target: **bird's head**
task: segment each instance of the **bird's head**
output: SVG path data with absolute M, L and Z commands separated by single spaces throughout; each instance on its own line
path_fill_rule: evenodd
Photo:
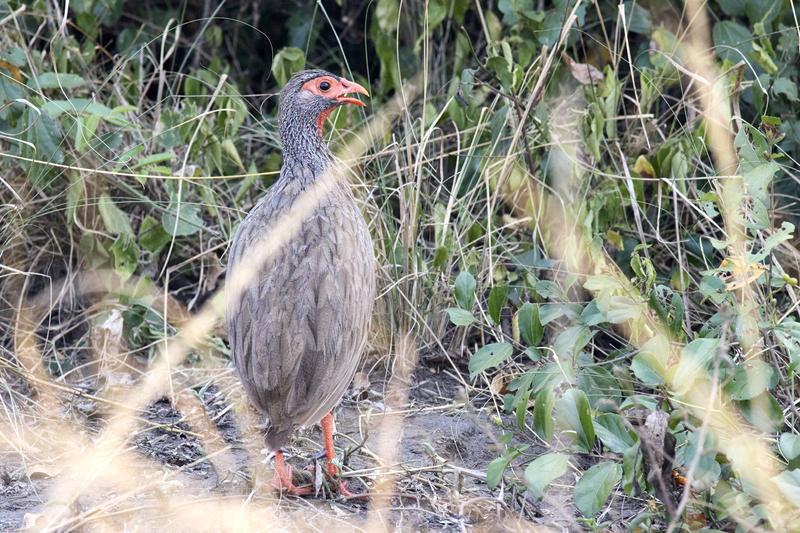
M 362 94 L 368 97 L 369 93 L 366 89 L 357 83 L 350 81 L 324 70 L 306 70 L 294 74 L 280 93 L 280 112 L 281 130 L 288 128 L 309 132 L 309 125 L 313 127 L 321 138 L 323 123 L 333 110 L 339 106 L 347 104 L 366 106 L 362 101 L 349 95 Z

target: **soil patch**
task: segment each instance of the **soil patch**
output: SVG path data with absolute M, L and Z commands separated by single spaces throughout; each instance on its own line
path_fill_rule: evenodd
M 495 519 L 506 505 L 495 498 L 485 485 L 485 467 L 497 454 L 497 445 L 502 431 L 488 416 L 464 401 L 466 394 L 458 376 L 421 365 L 414 374 L 403 416 L 402 436 L 397 453 L 397 497 L 393 500 L 391 521 L 396 527 L 411 530 L 459 530 Z M 264 457 L 254 457 L 245 450 L 240 423 L 225 396 L 215 384 L 194 390 L 208 418 L 216 427 L 234 459 L 229 472 L 217 472 L 214 462 L 205 459 L 208 452 L 181 412 L 165 398 L 152 403 L 142 415 L 139 430 L 131 440 L 136 450 L 158 463 L 180 471 L 181 484 L 190 483 L 198 494 L 230 493 L 232 485 L 222 486 L 232 475 L 245 482 L 235 490 L 248 492 L 254 478 L 251 466 Z M 369 383 L 345 398 L 336 412 L 337 450 L 344 451 L 349 486 L 354 493 L 365 492 L 372 481 L 375 467 L 374 452 L 384 414 L 385 377 L 369 376 Z M 15 530 L 23 525 L 25 513 L 39 513 L 53 479 L 30 479 L 20 464 L 0 471 L 0 530 Z M 322 466 L 319 428 L 310 428 L 297 438 L 288 451 L 289 462 L 300 472 L 310 465 Z M 306 500 L 302 505 L 317 505 L 357 519 L 366 517 L 366 505 L 359 501 Z M 257 487 L 257 498 L 272 497 L 267 487 Z M 98 427 L 87 424 L 90 431 L 103 430 L 101 421 Z M 517 508 L 516 512 L 530 513 L 530 509 Z

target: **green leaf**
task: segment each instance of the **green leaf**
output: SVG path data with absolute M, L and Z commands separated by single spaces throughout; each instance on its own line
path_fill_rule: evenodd
M 553 410 L 555 403 L 555 398 L 552 387 L 547 386 L 543 388 L 536 396 L 534 404 L 534 413 L 533 418 L 534 426 L 534 430 L 539 437 L 546 442 L 552 440 L 554 423 L 553 416 Z
M 305 67 L 306 59 L 303 50 L 293 47 L 284 47 L 274 56 L 272 64 L 271 71 L 280 87 L 285 85 L 291 76 Z
M 765 70 L 768 74 L 773 75 L 777 74 L 779 69 L 774 60 L 774 52 L 772 49 L 771 45 L 762 46 L 757 42 L 751 42 L 752 50 L 753 50 L 749 55 L 755 62 Z
M 73 130 L 73 143 L 76 151 L 83 152 L 89 145 L 91 141 L 97 137 L 96 134 L 101 118 L 90 114 L 89 116 L 81 116 L 75 117 L 74 122 L 75 126 Z
M 221 173 L 223 172 L 222 155 L 222 148 L 221 144 L 216 136 L 212 136 L 206 146 L 206 149 L 204 153 L 206 165 L 214 168 Z
M 86 99 L 72 99 L 68 100 L 48 100 L 40 109 L 54 119 L 65 113 L 70 115 L 79 114 L 86 114 L 106 118 L 112 116 L 113 112 L 110 108 L 102 104 Z
M 221 144 L 222 148 L 226 155 L 234 161 L 240 170 L 244 171 L 245 168 L 234 142 L 232 139 L 224 139 Z
M 686 394 L 692 387 L 696 379 L 706 376 L 706 368 L 708 364 L 718 352 L 719 348 L 719 339 L 711 338 L 701 338 L 693 341 L 684 347 L 681 353 L 681 357 L 671 381 L 675 393 L 679 395 Z
M 429 0 L 427 12 L 428 18 L 428 32 L 433 31 L 436 27 L 440 25 L 447 15 L 450 3 L 450 1 L 445 2 L 444 0 Z
M 695 490 L 702 491 L 709 490 L 716 486 L 719 481 L 722 471 L 721 466 L 712 454 L 703 454 L 698 460 L 692 485 Z
M 47 162 L 60 164 L 64 162 L 64 154 L 61 147 L 63 138 L 57 122 L 45 114 L 38 114 L 35 110 L 28 108 L 24 118 L 29 126 L 26 133 L 27 141 L 35 146 L 35 151 L 25 150 L 26 154 L 35 159 Z M 44 185 L 46 177 L 50 175 L 53 169 L 45 164 L 34 163 L 29 165 L 27 177 L 36 186 Z
M 130 237 L 134 235 L 130 221 L 127 214 L 118 208 L 114 202 L 107 194 L 102 194 L 99 200 L 98 208 L 105 227 L 108 232 L 114 235 L 126 235 Z
M 548 303 L 540 305 L 540 321 L 543 326 L 558 318 L 565 315 L 571 319 L 577 319 L 581 312 L 581 308 L 580 304 L 570 304 Z
M 403 48 L 398 50 L 394 35 L 399 21 L 397 15 L 398 0 L 380 0 L 376 11 L 376 15 L 381 11 L 381 6 L 386 6 L 386 17 L 376 16 L 372 26 L 371 33 L 376 54 L 380 61 L 380 81 L 379 86 L 382 92 L 393 89 L 398 90 L 402 85 L 401 60 L 406 58 Z M 386 29 L 380 29 L 380 25 L 384 22 L 392 27 Z M 391 10 L 394 10 L 394 16 L 392 16 Z
M 722 11 L 727 15 L 733 17 L 744 16 L 746 13 L 746 8 L 749 0 L 721 0 L 717 2 Z
M 604 408 L 604 410 L 614 410 L 618 404 L 622 401 L 621 392 L 619 388 L 617 379 L 613 376 L 609 370 L 601 366 L 588 366 L 580 368 L 578 375 L 578 387 L 585 392 L 593 409 Z
M 494 56 L 487 59 L 486 64 L 487 69 L 495 74 L 500 82 L 504 89 L 509 90 L 513 88 L 513 76 L 510 64 L 506 58 L 501 56 Z
M 465 270 L 460 272 L 455 281 L 455 288 L 454 286 L 456 300 L 459 306 L 464 309 L 471 310 L 473 305 L 475 293 L 476 283 L 475 278 L 467 271 Z
M 527 302 L 517 311 L 517 316 L 520 333 L 523 339 L 528 346 L 539 346 L 542 340 L 544 333 L 544 329 L 540 321 L 538 305 Z
M 783 77 L 778 77 L 773 83 L 772 90 L 776 97 L 782 95 L 788 100 L 794 102 L 798 102 L 798 89 L 796 84 L 791 79 Z
M 800 456 L 800 435 L 789 433 L 783 433 L 779 440 L 779 449 L 784 458 L 788 461 L 792 461 Z
M 748 400 L 757 396 L 766 390 L 774 388 L 777 384 L 779 380 L 779 376 L 772 366 L 760 360 L 755 360 L 742 363 L 736 366 L 732 380 L 725 385 L 724 390 L 735 400 Z
M 528 347 L 524 352 L 524 354 L 528 356 L 532 361 L 536 362 L 541 360 L 541 353 L 538 348 L 532 347 Z
M 628 429 L 623 417 L 615 413 L 605 413 L 595 417 L 594 422 L 594 427 L 597 435 L 606 448 L 615 453 L 623 453 L 636 443 L 638 440 L 635 433 Z
M 33 79 L 30 84 L 32 87 L 42 89 L 40 90 L 61 88 L 66 89 L 71 89 L 83 86 L 85 82 L 83 78 L 74 74 L 47 72 L 40 74 Z
M 524 389 L 519 389 L 512 400 L 512 405 L 515 405 L 515 416 L 518 428 L 525 431 L 525 420 L 528 413 L 531 390 L 527 387 Z
M 778 475 L 773 477 L 772 479 L 786 498 L 792 502 L 796 506 L 800 506 L 800 469 L 794 469 L 785 471 Z
M 780 228 L 773 233 L 764 241 L 764 245 L 761 251 L 756 254 L 750 254 L 748 261 L 752 263 L 763 261 L 776 246 L 792 238 L 795 228 L 794 224 L 787 221 L 783 221 Z
M 599 308 L 597 304 L 597 300 L 595 299 L 585 306 L 581 313 L 579 323 L 584 326 L 593 326 L 598 325 L 607 321 L 604 313 Z
M 612 462 L 605 462 L 595 465 L 587 470 L 575 485 L 574 494 L 575 505 L 584 516 L 591 517 L 595 515 L 602 509 L 609 497 L 615 485 L 622 479 L 622 469 L 619 464 Z
M 450 254 L 450 249 L 449 245 L 442 245 L 436 247 L 434 254 L 433 265 L 435 269 L 440 269 L 446 264 Z
M 513 351 L 512 345 L 503 341 L 502 343 L 493 343 L 482 347 L 471 356 L 468 367 L 470 374 L 470 378 L 474 378 L 479 373 L 491 368 L 497 367 L 510 357 Z
M 117 159 L 117 164 L 114 170 L 120 170 L 131 164 L 134 158 L 144 151 L 145 146 L 141 145 L 137 145 L 119 155 Z
M 775 162 L 750 165 L 741 173 L 745 182 L 747 193 L 751 195 L 753 199 L 754 221 L 761 230 L 770 227 L 771 223 L 769 211 L 771 204 L 771 199 L 770 186 L 776 173 L 781 169 Z
M 563 295 L 561 290 L 557 284 L 552 281 L 548 280 L 537 280 L 534 289 L 541 297 L 549 299 L 560 299 Z
M 695 490 L 707 490 L 717 485 L 721 472 L 721 466 L 715 459 L 718 451 L 717 440 L 712 434 L 703 435 L 698 432 L 692 432 L 687 435 L 685 445 L 679 446 L 676 450 L 675 464 L 686 466 L 696 461 L 696 466 L 691 487 Z
M 636 489 L 637 480 L 642 486 L 645 482 L 640 475 L 642 468 L 643 457 L 640 451 L 639 445 L 635 444 L 623 452 L 623 461 L 622 465 L 623 471 L 622 486 L 623 490 L 626 495 L 633 495 Z
M 189 236 L 204 228 L 203 220 L 200 218 L 197 206 L 181 203 L 179 207 L 180 211 L 179 215 L 175 214 L 178 209 L 178 203 L 173 201 L 169 205 L 166 211 L 162 213 L 161 222 L 166 231 L 173 236 Z
M 644 284 L 647 291 L 651 289 L 656 279 L 656 271 L 652 261 L 645 256 L 640 255 L 639 250 L 640 246 L 637 246 L 631 258 L 630 263 L 632 269 L 636 275 Z M 675 176 L 675 157 L 673 157 L 673 161 L 671 164 L 671 170 L 672 178 L 680 182 L 681 176 Z M 686 157 L 681 154 L 682 157 Z
M 148 214 L 142 222 L 139 229 L 139 243 L 145 249 L 155 254 L 159 252 L 164 246 L 170 242 L 171 238 L 160 222 Z
M 131 171 L 148 166 L 171 161 L 175 158 L 175 154 L 171 151 L 162 152 L 149 155 L 138 160 L 134 164 L 130 166 Z
M 73 225 L 77 208 L 79 204 L 84 198 L 84 184 L 80 175 L 77 172 L 69 174 L 69 184 L 67 188 L 67 200 L 66 221 L 69 228 Z
M 491 289 L 488 299 L 488 312 L 495 324 L 500 324 L 500 320 L 502 309 L 507 301 L 508 287 L 505 285 L 496 285 Z
M 566 473 L 569 460 L 569 455 L 562 453 L 547 453 L 536 458 L 528 465 L 525 471 L 525 481 L 532 495 L 538 499 L 542 498 L 547 487 L 552 481 L 562 476 Z
M 114 259 L 114 266 L 115 270 L 120 276 L 124 280 L 128 279 L 135 271 L 138 265 L 139 254 L 139 250 L 132 236 L 126 233 L 120 233 L 110 249 Z
M 773 334 L 788 356 L 790 361 L 789 370 L 795 371 L 800 365 L 800 323 L 791 318 L 787 318 L 781 322 L 778 326 L 773 329 Z
M 662 361 L 652 352 L 643 350 L 635 355 L 631 363 L 631 369 L 637 378 L 645 384 L 654 387 L 664 383 L 664 376 L 666 371 Z
M 13 65 L 20 68 L 24 67 L 26 64 L 26 59 L 25 52 L 20 48 L 16 46 L 11 46 L 0 51 L 0 59 L 4 60 Z
M 380 31 L 386 33 L 392 33 L 396 31 L 399 20 L 398 16 L 399 10 L 399 4 L 398 0 L 378 0 L 374 15 L 377 21 Z
M 486 476 L 487 476 L 486 482 L 489 489 L 492 490 L 497 486 L 502 478 L 503 473 L 509 464 L 509 457 L 502 456 L 504 457 L 499 457 L 490 462 L 487 468 Z
M 475 318 L 471 312 L 463 309 L 457 308 L 449 308 L 446 310 L 450 320 L 454 325 L 459 326 L 468 326 L 474 322 L 475 322 Z
M 634 407 L 643 407 L 651 411 L 659 410 L 658 409 L 660 399 L 649 395 L 635 394 L 626 398 L 620 406 L 620 411 Z
M 649 35 L 652 27 L 652 21 L 650 11 L 637 3 L 629 1 L 624 2 L 627 18 L 627 27 L 629 32 L 645 35 Z
M 716 304 L 720 304 L 728 298 L 725 284 L 719 277 L 704 275 L 701 279 L 699 289 L 700 293 L 703 297 L 711 300 Z
M 783 221 L 780 228 L 770 235 L 764 242 L 764 246 L 763 251 L 770 252 L 781 243 L 790 239 L 794 236 L 795 225 L 787 221 Z
M 742 413 L 749 422 L 761 431 L 766 432 L 773 432 L 779 430 L 784 424 L 782 408 L 773 395 L 768 392 L 763 393 L 748 400 L 744 400 L 739 403 Z
M 727 59 L 733 63 L 737 63 L 746 58 L 749 53 L 753 50 L 753 35 L 746 27 L 736 22 L 729 20 L 724 20 L 715 24 L 712 32 L 714 44 L 716 48 L 718 56 L 722 59 Z
M 617 295 L 598 300 L 598 307 L 603 313 L 608 322 L 616 324 L 638 319 L 643 311 L 644 305 L 635 301 L 631 297 Z
M 458 103 L 463 107 L 468 107 L 472 101 L 473 94 L 475 83 L 475 76 L 476 70 L 474 69 L 464 68 L 458 80 L 458 84 L 455 96 Z
M 569 358 L 579 353 L 588 343 L 594 335 L 595 332 L 584 326 L 572 326 L 563 330 L 556 338 L 553 343 L 553 349 L 558 356 L 562 358 Z
M 586 395 L 582 390 L 573 388 L 566 391 L 558 401 L 556 405 L 557 418 L 559 425 L 567 431 L 573 439 L 577 447 L 584 453 L 590 453 L 595 441 L 595 432 L 592 420 L 590 404 Z

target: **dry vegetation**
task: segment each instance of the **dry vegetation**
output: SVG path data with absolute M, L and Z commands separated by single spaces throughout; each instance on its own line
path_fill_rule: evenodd
M 800 525 L 800 449 L 795 372 L 800 361 L 797 216 L 800 191 L 799 41 L 798 9 L 793 0 L 632 1 L 582 0 L 395 0 L 323 2 L 0 1 L 0 530 L 70 531 L 440 530 L 785 531 Z M 316 427 L 297 437 L 288 457 L 319 493 L 313 499 L 280 498 L 269 487 L 271 461 L 229 359 L 221 318 L 227 246 L 236 224 L 272 183 L 280 167 L 273 94 L 291 73 L 306 66 L 328 68 L 372 88 L 370 111 L 343 110 L 332 116 L 327 134 L 349 175 L 376 241 L 380 290 L 368 352 L 337 414 L 337 453 L 356 498 L 333 499 L 322 477 Z M 257 265 L 294 229 L 294 219 L 252 258 Z

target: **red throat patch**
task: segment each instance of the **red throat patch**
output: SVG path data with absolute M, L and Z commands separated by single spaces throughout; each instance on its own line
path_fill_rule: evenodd
M 335 108 L 331 107 L 320 113 L 317 119 L 317 125 L 318 131 L 321 137 L 323 134 L 323 127 L 326 120 L 334 109 Z

